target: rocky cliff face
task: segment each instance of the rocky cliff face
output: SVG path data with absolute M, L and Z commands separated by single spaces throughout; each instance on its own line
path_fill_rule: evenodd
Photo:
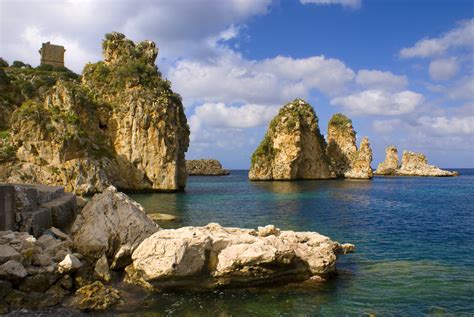
M 389 146 L 391 147 L 386 148 L 386 157 L 384 161 L 378 165 L 376 172 L 377 175 L 395 175 L 395 174 L 399 167 L 398 155 L 398 151 L 396 147 L 393 146 Z
M 218 160 L 212 159 L 200 159 L 198 160 L 186 160 L 186 168 L 189 176 L 190 175 L 215 176 L 224 175 L 228 175 L 229 173 L 227 170 L 223 169 L 221 164 Z
M 170 83 L 162 78 L 154 64 L 158 51 L 153 42 L 146 41 L 136 45 L 120 33 L 107 34 L 103 44 L 105 62 L 86 65 L 81 81 L 56 79 L 53 86 L 40 87 L 41 93 L 26 101 L 12 113 L 7 139 L 0 150 L 0 177 L 9 181 L 32 182 L 63 185 L 67 190 L 82 194 L 100 192 L 112 184 L 119 188 L 134 189 L 179 190 L 185 187 L 187 176 L 184 155 L 189 143 L 189 130 L 180 97 L 170 89 Z
M 375 174 L 379 175 L 402 176 L 434 176 L 438 177 L 451 176 L 458 176 L 457 172 L 443 170 L 435 166 L 428 164 L 425 154 L 417 153 L 405 150 L 403 153 L 401 166 L 398 165 L 398 153 L 395 147 L 391 146 L 386 149 L 386 158 L 384 162 L 380 163 Z
M 251 168 L 249 172 L 249 178 L 252 180 L 281 180 L 304 179 L 322 179 L 333 178 L 334 174 L 331 170 L 330 165 L 325 153 L 326 144 L 324 139 L 320 132 L 318 124 L 318 119 L 312 107 L 302 99 L 296 99 L 281 108 L 277 116 L 272 120 L 264 138 L 259 146 L 253 154 Z
M 342 114 L 338 113 L 333 116 L 329 122 L 328 127 L 328 146 L 326 152 L 334 171 L 338 177 L 349 178 L 371 178 L 373 174 L 370 164 L 372 160 L 372 152 L 368 138 L 364 137 L 361 142 L 360 149 L 357 148 L 356 141 L 356 133 L 353 128 L 351 120 Z

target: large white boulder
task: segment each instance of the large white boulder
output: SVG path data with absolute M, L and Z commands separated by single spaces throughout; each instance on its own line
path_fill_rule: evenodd
M 215 287 L 221 285 L 247 285 L 268 283 L 274 281 L 292 281 L 303 280 L 315 275 L 326 276 L 335 270 L 337 254 L 353 251 L 355 246 L 348 244 L 343 245 L 315 232 L 304 232 L 282 231 L 272 226 L 260 227 L 258 231 L 249 229 L 225 228 L 217 224 L 210 224 L 203 227 L 188 227 L 158 231 L 141 243 L 132 254 L 133 264 L 126 268 L 128 281 L 153 289 L 172 287 L 186 287 L 193 286 Z
M 117 191 L 114 187 L 110 186 L 103 193 L 95 195 L 78 216 L 72 227 L 72 236 L 74 248 L 87 257 L 96 260 L 106 254 L 112 269 L 120 269 L 131 263 L 131 255 L 135 248 L 146 238 L 158 230 L 158 226 L 150 219 L 147 216 L 141 205 L 131 199 L 126 195 Z

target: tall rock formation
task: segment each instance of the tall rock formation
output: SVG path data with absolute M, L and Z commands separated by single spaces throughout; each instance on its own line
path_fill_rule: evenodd
M 389 146 L 386 150 L 386 155 L 385 160 L 378 165 L 376 172 L 377 175 L 395 175 L 395 174 L 399 167 L 398 152 L 397 148 L 393 146 Z
M 187 176 L 184 155 L 189 143 L 189 130 L 180 97 L 170 89 L 170 83 L 163 78 L 154 64 L 158 50 L 153 42 L 147 41 L 135 44 L 120 33 L 106 34 L 103 44 L 105 62 L 85 65 L 81 83 L 75 79 L 68 80 L 60 78 L 52 80 L 53 85 L 41 86 L 33 98 L 26 100 L 11 116 L 8 140 L 3 142 L 0 154 L 10 149 L 5 159 L 0 155 L 0 177 L 6 181 L 55 184 L 65 186 L 68 191 L 74 191 L 79 194 L 90 194 L 102 191 L 110 185 L 120 188 L 136 190 L 149 189 L 170 191 L 184 189 Z
M 353 128 L 351 120 L 343 114 L 339 113 L 334 115 L 329 122 L 328 127 L 328 145 L 326 153 L 331 162 L 334 171 L 338 177 L 347 178 L 372 178 L 373 174 L 372 169 L 370 165 L 372 160 L 372 152 L 368 138 L 364 137 L 361 142 L 360 149 L 357 149 L 356 140 L 356 133 Z
M 457 176 L 459 172 L 443 170 L 435 166 L 428 164 L 425 154 L 417 153 L 405 150 L 403 153 L 401 166 L 398 165 L 398 154 L 397 149 L 393 146 L 391 146 L 386 149 L 386 158 L 384 162 L 380 163 L 376 171 L 376 175 L 405 176 L 433 176 L 438 177 Z
M 264 138 L 252 156 L 251 168 L 249 172 L 249 178 L 252 180 L 282 180 L 305 179 L 323 179 L 334 178 L 334 174 L 331 170 L 330 165 L 325 153 L 326 147 L 325 141 L 319 130 L 318 119 L 312 107 L 302 99 L 296 99 L 292 102 L 287 104 L 281 108 L 277 116 L 272 120 Z

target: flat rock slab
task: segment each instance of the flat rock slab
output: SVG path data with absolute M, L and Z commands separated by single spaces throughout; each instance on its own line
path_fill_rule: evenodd
M 148 213 L 147 215 L 151 220 L 158 221 L 174 221 L 178 219 L 176 216 L 170 214 L 160 213 Z

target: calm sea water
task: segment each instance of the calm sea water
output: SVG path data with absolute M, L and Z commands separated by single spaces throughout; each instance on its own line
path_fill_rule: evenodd
M 193 316 L 261 316 L 368 315 L 474 315 L 474 170 L 460 169 L 461 177 L 450 178 L 377 177 L 370 181 L 343 180 L 280 182 L 248 182 L 247 171 L 232 171 L 232 175 L 220 177 L 189 177 L 186 193 L 172 194 L 136 194 L 131 196 L 141 203 L 148 212 L 159 212 L 177 215 L 180 220 L 173 223 L 163 223 L 162 227 L 196 226 L 218 221 L 221 225 L 254 228 L 262 225 L 273 224 L 284 230 L 316 231 L 338 241 L 354 243 L 357 248 L 356 253 L 339 257 L 337 266 L 339 274 L 327 283 L 311 287 L 283 286 L 244 290 L 230 290 L 202 293 L 167 293 L 148 296 L 145 304 L 133 309 L 133 314 L 138 313 L 148 316 L 176 315 Z

